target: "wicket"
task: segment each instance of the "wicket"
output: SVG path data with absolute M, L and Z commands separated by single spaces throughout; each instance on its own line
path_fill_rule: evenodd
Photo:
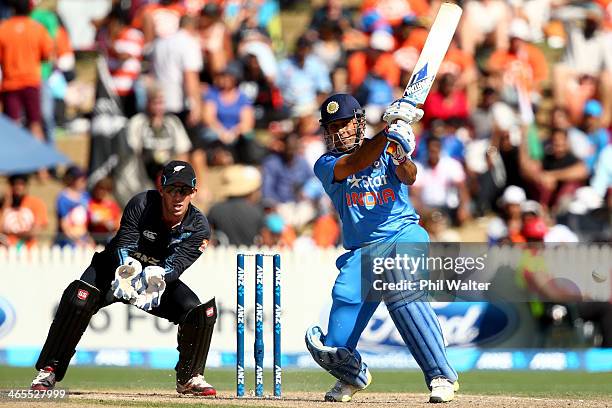
M 263 300 L 264 265 L 264 257 L 272 256 L 273 266 L 273 319 L 274 323 L 273 338 L 273 363 L 274 397 L 281 397 L 282 372 L 281 367 L 281 294 L 280 271 L 280 254 L 266 255 L 259 253 L 254 256 L 255 260 L 255 337 L 254 348 L 255 370 L 255 393 L 256 397 L 262 397 L 264 392 L 263 375 L 264 346 L 263 331 L 263 317 L 264 313 Z M 245 396 L 244 348 L 245 316 L 244 291 L 245 269 L 245 258 L 254 255 L 238 253 L 237 258 L 237 308 L 236 312 L 237 322 L 237 374 L 237 397 Z

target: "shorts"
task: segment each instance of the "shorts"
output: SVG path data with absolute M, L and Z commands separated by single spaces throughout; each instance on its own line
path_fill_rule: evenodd
M 42 119 L 41 108 L 40 87 L 27 87 L 22 89 L 11 91 L 2 91 L 2 100 L 5 114 L 15 121 L 21 120 L 23 111 L 25 111 L 26 125 L 28 126 L 33 123 L 41 123 Z

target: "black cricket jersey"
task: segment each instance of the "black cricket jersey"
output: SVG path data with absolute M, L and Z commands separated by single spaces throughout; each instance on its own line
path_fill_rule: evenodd
M 119 230 L 113 239 L 108 243 L 103 251 L 95 256 L 92 265 L 100 272 L 110 272 L 114 274 L 115 269 L 129 256 L 140 261 L 143 267 L 150 266 L 159 266 L 164 268 L 166 272 L 165 279 L 167 283 L 175 280 L 190 266 L 197 260 L 208 244 L 210 237 L 210 228 L 207 219 L 197 208 L 190 204 L 183 220 L 179 225 L 171 230 L 165 225 L 162 219 L 162 203 L 160 193 L 154 189 L 138 194 L 129 201 L 123 212 Z M 100 271 L 100 267 L 107 271 Z

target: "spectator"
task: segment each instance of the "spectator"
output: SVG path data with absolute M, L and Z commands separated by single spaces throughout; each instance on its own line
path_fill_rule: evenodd
M 279 214 L 271 213 L 265 216 L 264 221 L 264 225 L 260 232 L 257 242 L 258 246 L 271 247 L 292 247 L 292 246 L 296 239 L 296 233 L 284 220 Z
M 343 6 L 341 0 L 326 0 L 325 4 L 313 11 L 310 23 L 309 24 L 309 29 L 318 33 L 322 31 L 324 26 L 335 26 L 343 30 L 352 26 L 351 12 L 348 8 Z
M 199 74 L 203 67 L 202 52 L 197 36 L 196 21 L 194 17 L 185 16 L 181 19 L 179 31 L 167 37 L 162 38 L 155 42 L 152 53 L 152 69 L 154 77 L 160 85 L 166 101 L 165 108 L 167 112 L 177 115 L 181 120 L 192 143 L 197 147 L 196 141 L 199 137 L 201 122 L 201 103 Z M 195 150 L 192 155 L 192 160 L 198 179 L 203 179 L 206 165 L 205 156 L 201 150 Z
M 465 173 L 461 164 L 454 159 L 441 155 L 441 149 L 442 145 L 440 139 L 433 137 L 429 137 L 426 144 L 427 152 L 427 161 L 423 163 L 416 162 L 419 176 L 411 189 L 411 197 L 417 211 L 432 209 L 437 209 L 451 217 L 456 223 L 461 224 L 469 218 L 470 214 L 469 206 L 470 202 L 469 196 L 465 181 Z
M 319 31 L 319 38 L 313 43 L 313 55 L 317 56 L 326 66 L 331 75 L 334 91 L 340 92 L 346 89 L 347 82 L 346 61 L 347 54 L 344 48 L 341 40 L 342 32 L 340 26 L 331 22 L 326 22 L 321 27 Z
M 603 149 L 596 164 L 593 178 L 591 180 L 591 187 L 603 198 L 608 197 L 608 201 L 612 203 L 612 145 L 609 145 Z M 612 209 L 612 204 L 607 205 Z
M 204 59 L 203 80 L 211 84 L 214 73 L 223 71 L 227 65 L 233 58 L 231 38 L 231 33 L 221 19 L 221 9 L 219 5 L 214 3 L 208 3 L 202 8 L 199 21 L 200 42 Z
M 92 238 L 96 245 L 105 245 L 115 234 L 119 227 L 121 216 L 121 209 L 117 203 L 112 197 L 113 184 L 111 178 L 106 178 L 97 182 L 93 188 L 90 200 L 88 204 L 88 230 Z
M 30 248 L 38 243 L 38 238 L 48 224 L 47 209 L 43 200 L 28 193 L 28 175 L 22 174 L 15 174 L 8 178 L 10 189 L 8 193 L 8 205 L 2 215 L 2 225 L 1 230 L 6 236 L 6 241 L 7 245 L 14 246 L 18 248 L 25 247 Z
M 126 141 L 130 151 L 144 167 L 146 173 L 151 181 L 155 184 L 159 174 L 165 164 L 172 160 L 179 160 L 186 161 L 192 145 L 180 120 L 174 114 L 165 114 L 165 97 L 160 87 L 152 84 L 148 91 L 146 112 L 137 114 L 128 123 L 126 127 Z
M 105 56 L 112 79 L 113 90 L 119 97 L 124 115 L 129 118 L 135 115 L 138 111 L 135 89 L 135 84 L 141 72 L 141 62 L 144 45 L 144 38 L 142 32 L 130 26 L 129 18 L 126 11 L 117 5 L 112 8 L 106 20 L 107 22 L 102 33 L 98 36 L 102 52 Z
M 205 128 L 202 138 L 202 145 L 205 149 L 219 147 L 230 152 L 236 162 L 251 164 L 259 163 L 263 155 L 263 149 L 254 139 L 255 116 L 252 102 L 238 87 L 242 74 L 240 66 L 236 63 L 232 63 L 222 72 L 217 74 L 214 78 L 214 86 L 210 87 L 204 98 L 203 111 L 203 117 Z M 217 161 L 212 158 L 213 163 Z
M 563 21 L 568 40 L 562 61 L 555 66 L 553 82 L 555 103 L 568 108 L 572 121 L 576 122 L 581 115 L 586 101 L 597 97 L 597 90 L 601 90 L 602 101 L 605 107 L 603 121 L 605 126 L 609 125 L 610 119 L 607 110 L 611 109 L 610 104 L 612 65 L 612 52 L 610 52 L 610 43 L 602 29 L 603 12 L 599 6 L 591 2 L 585 2 L 584 7 L 563 7 L 554 12 L 553 16 Z M 599 82 L 601 86 L 597 86 Z
M 493 225 L 501 221 L 503 224 L 505 232 L 504 236 L 508 238 L 509 241 L 514 243 L 525 242 L 525 238 L 521 234 L 523 226 L 522 217 L 522 204 L 527 202 L 526 199 L 526 194 L 524 190 L 517 186 L 510 185 L 504 190 L 503 194 L 498 201 L 499 213 L 500 217 L 491 220 L 489 228 L 491 231 Z
M 58 221 L 58 232 L 55 240 L 55 244 L 61 246 L 81 247 L 91 245 L 93 242 L 88 232 L 88 224 L 87 211 L 90 197 L 86 191 L 87 181 L 87 177 L 83 170 L 76 166 L 72 166 L 67 169 L 63 179 L 65 187 L 59 194 L 56 201 L 56 210 Z
M 56 69 L 53 73 L 50 79 L 50 83 L 54 101 L 55 110 L 54 114 L 56 123 L 60 126 L 64 126 L 66 123 L 65 99 L 68 92 L 68 84 L 75 79 L 76 75 L 75 69 L 76 65 L 75 55 L 69 35 L 61 19 L 58 16 L 60 24 L 57 34 L 56 41 L 56 48 L 57 56 Z
M 243 57 L 243 67 L 244 65 L 243 80 L 239 83 L 240 90 L 252 101 L 254 110 L 255 122 L 255 129 L 267 128 L 271 121 L 276 121 L 284 119 L 289 116 L 287 110 L 284 108 L 282 96 L 273 79 L 265 74 L 256 55 L 249 53 Z
M 43 61 L 41 64 L 41 75 L 42 79 L 41 90 L 41 112 L 43 120 L 43 128 L 47 142 L 53 143 L 55 139 L 55 109 L 51 77 L 54 70 L 52 61 Z M 31 18 L 41 24 L 47 31 L 53 42 L 53 49 L 54 57 L 57 57 L 57 38 L 60 25 L 57 15 L 52 11 L 46 8 L 36 5 L 30 15 Z
M 394 48 L 394 39 L 392 35 L 386 31 L 378 30 L 371 35 L 369 46 L 365 51 L 358 51 L 353 53 L 347 61 L 349 86 L 355 91 L 365 79 L 368 73 L 372 73 L 384 79 L 387 83 L 393 87 L 399 86 L 401 72 L 391 52 Z
M 461 41 L 461 48 L 470 55 L 476 56 L 481 48 L 493 48 L 499 50 L 503 50 L 508 48 L 508 31 L 511 15 L 511 11 L 507 3 L 502 0 L 467 0 L 464 5 L 464 11 L 462 21 L 459 30 Z
M 312 54 L 312 42 L 303 35 L 296 41 L 296 49 L 294 55 L 280 62 L 278 84 L 282 94 L 284 102 L 294 118 L 302 118 L 312 115 L 317 110 L 323 96 L 331 92 L 332 88 L 328 70 L 324 64 L 319 58 Z
M 423 17 L 427 16 L 430 11 L 429 2 L 425 0 L 407 0 L 391 1 L 391 2 L 383 0 L 365 0 L 361 5 L 361 13 L 364 14 L 371 12 L 377 13 L 384 21 L 392 26 L 396 26 L 401 24 L 402 20 L 406 18 Z
M 568 129 L 568 135 L 572 152 L 576 157 L 585 162 L 590 174 L 592 174 L 596 163 L 602 150 L 609 144 L 610 135 L 607 129 L 601 126 L 602 107 L 599 101 L 595 100 L 590 100 L 585 104 L 583 117 L 578 127 Z
M 423 109 L 425 113 L 423 119 L 423 123 L 426 128 L 433 119 L 439 119 L 446 120 L 453 118 L 466 120 L 469 115 L 469 109 L 467 97 L 465 91 L 460 89 L 457 85 L 457 77 L 449 72 L 441 76 L 439 80 L 437 89 L 431 93 L 426 100 Z
M 510 40 L 508 49 L 498 49 L 489 57 L 488 68 L 494 76 L 498 86 L 507 102 L 512 103 L 518 103 L 517 87 L 521 89 L 528 95 L 533 103 L 538 103 L 541 98 L 542 86 L 544 81 L 548 80 L 548 64 L 544 55 L 536 46 L 530 43 L 529 27 L 525 21 L 520 19 L 514 19 L 510 26 Z
M 220 177 L 221 183 L 220 190 L 223 200 L 212 206 L 207 217 L 213 231 L 213 239 L 220 245 L 253 245 L 263 226 L 264 212 L 260 204 L 261 194 L 261 174 L 254 166 L 232 165 L 223 169 Z
M 181 0 L 160 0 L 156 3 L 151 3 L 143 7 L 140 11 L 134 18 L 133 23 L 133 27 L 140 30 L 144 33 L 144 41 L 147 46 L 153 43 L 156 38 L 166 38 L 173 35 L 179 31 L 181 18 L 186 15 L 186 8 L 181 4 Z
M 535 168 L 540 170 L 532 174 L 538 186 L 539 196 L 540 203 L 545 206 L 555 207 L 563 197 L 571 197 L 576 189 L 582 185 L 588 176 L 588 171 L 586 165 L 578 159 L 570 152 L 567 131 L 560 129 L 554 129 L 551 135 L 549 143 L 549 150 L 542 161 L 540 166 L 537 162 Z
M 289 225 L 301 227 L 315 217 L 314 210 L 310 202 L 303 200 L 302 191 L 305 185 L 314 175 L 311 167 L 300 153 L 300 142 L 298 137 L 294 132 L 285 136 L 282 151 L 278 154 L 271 154 L 262 163 L 263 183 L 263 198 L 266 203 L 275 207 L 279 213 Z
M 2 102 L 4 113 L 16 122 L 21 122 L 21 113 L 25 111 L 26 125 L 35 137 L 42 141 L 44 137 L 41 109 L 41 62 L 52 59 L 54 46 L 53 41 L 43 26 L 29 17 L 31 9 L 29 0 L 14 0 L 13 5 L 14 15 L 0 24 L 0 67 L 2 71 Z

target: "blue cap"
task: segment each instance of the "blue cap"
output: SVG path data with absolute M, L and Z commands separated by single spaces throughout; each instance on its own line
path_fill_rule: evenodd
M 594 99 L 591 99 L 586 102 L 584 109 L 584 114 L 587 115 L 595 117 L 600 117 L 604 111 L 600 102 Z
M 348 94 L 334 94 L 326 99 L 321 106 L 320 111 L 321 115 L 320 124 L 325 125 L 331 122 L 342 119 L 349 119 L 354 117 L 357 115 L 362 115 L 363 111 L 358 101 L 352 96 Z
M 282 217 L 278 214 L 273 213 L 269 214 L 265 217 L 265 224 L 268 229 L 275 234 L 281 234 L 283 231 L 285 223 Z

